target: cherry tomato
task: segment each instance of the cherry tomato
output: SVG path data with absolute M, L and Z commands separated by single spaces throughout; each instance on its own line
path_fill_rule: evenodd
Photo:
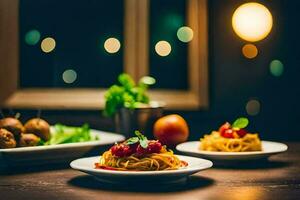
M 234 138 L 233 134 L 233 130 L 232 129 L 228 129 L 222 132 L 221 133 L 222 136 L 226 138 Z
M 226 122 L 226 123 L 222 125 L 219 129 L 219 133 L 222 135 L 225 131 L 231 128 L 231 127 L 230 123 Z
M 241 130 L 236 131 L 237 133 L 240 137 L 244 137 L 247 133 L 248 132 L 244 129 L 239 129 Z
M 162 144 L 160 142 L 156 141 L 150 141 L 148 145 L 147 149 L 149 153 L 159 153 L 162 147 Z
M 117 157 L 126 157 L 131 155 L 135 152 L 133 150 L 130 146 L 123 144 L 117 144 L 115 145 L 110 149 L 113 155 Z
M 153 140 L 151 141 L 149 141 L 147 148 L 144 148 L 141 146 L 139 144 L 136 150 L 136 153 L 140 155 L 142 155 L 154 153 L 159 153 L 162 147 L 162 144 L 160 142 Z

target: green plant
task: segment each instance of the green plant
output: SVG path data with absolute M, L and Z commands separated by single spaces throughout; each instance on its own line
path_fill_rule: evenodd
M 107 116 L 113 116 L 117 111 L 119 109 L 123 107 L 133 109 L 140 106 L 142 104 L 149 104 L 149 97 L 146 92 L 149 86 L 155 84 L 156 81 L 153 77 L 147 76 L 142 77 L 137 84 L 135 82 L 129 74 L 123 73 L 118 76 L 118 83 L 111 86 L 107 91 L 105 95 L 105 105 L 104 114 Z

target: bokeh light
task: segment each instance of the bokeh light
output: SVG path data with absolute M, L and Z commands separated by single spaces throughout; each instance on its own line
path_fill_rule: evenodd
M 41 43 L 41 48 L 43 52 L 48 53 L 49 53 L 54 50 L 56 46 L 56 42 L 54 38 L 48 37 L 44 39 L 43 39 Z
M 156 43 L 155 48 L 156 53 L 161 56 L 168 56 L 171 52 L 171 46 L 169 42 L 165 41 L 160 41 Z
M 64 71 L 62 75 L 62 78 L 65 83 L 70 84 L 76 81 L 77 78 L 77 74 L 75 70 L 71 69 L 68 69 Z
M 247 44 L 242 47 L 242 52 L 245 57 L 250 59 L 255 58 L 258 54 L 258 50 L 256 46 L 252 44 Z
M 248 115 L 254 116 L 258 114 L 259 114 L 261 107 L 261 105 L 259 101 L 254 99 L 252 99 L 248 101 L 246 105 L 246 111 Z
M 271 61 L 269 68 L 270 66 L 270 73 L 274 76 L 278 77 L 282 75 L 284 71 L 284 67 L 283 63 L 279 60 L 275 60 Z
M 35 45 L 39 42 L 41 35 L 39 31 L 37 30 L 32 30 L 28 31 L 25 35 L 25 40 L 26 44 L 31 45 Z
M 270 12 L 264 5 L 258 3 L 252 2 L 250 3 L 246 3 L 237 8 L 234 13 L 232 17 L 232 25 L 234 30 L 237 35 L 243 39 L 248 41 L 255 42 L 264 39 L 270 32 L 272 28 L 273 22 L 272 14 Z
M 109 38 L 104 42 L 104 46 L 105 50 L 109 53 L 114 53 L 118 52 L 121 46 L 121 44 L 119 40 L 115 38 Z
M 182 27 L 180 27 L 177 32 L 177 36 L 179 40 L 186 43 L 191 41 L 193 38 L 193 31 L 190 27 L 184 26 Z
M 147 76 L 145 76 L 141 78 L 140 81 L 140 82 L 148 85 L 152 85 L 156 83 L 156 81 L 153 77 Z

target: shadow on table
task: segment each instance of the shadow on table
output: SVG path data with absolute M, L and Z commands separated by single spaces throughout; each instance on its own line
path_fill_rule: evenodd
M 99 189 L 103 190 L 116 191 L 139 192 L 177 192 L 202 188 L 210 186 L 214 184 L 214 180 L 209 178 L 198 176 L 191 176 L 183 183 L 168 185 L 170 184 L 162 185 L 158 182 L 153 182 L 149 184 L 143 184 L 142 182 L 138 182 L 135 184 L 126 184 L 128 183 L 117 185 L 113 184 L 113 185 L 101 182 L 96 179 L 92 176 L 86 175 L 82 175 L 84 176 L 79 176 L 72 179 L 68 181 L 68 184 L 74 186 L 83 188 L 99 190 Z
M 1 168 L 0 166 L 0 175 L 8 175 L 25 174 L 38 172 L 47 171 L 51 171 L 64 170 L 70 168 L 69 164 L 63 163 L 65 164 L 60 164 L 42 165 L 38 165 L 27 167 L 29 166 L 23 167 L 8 166 Z
M 291 162 L 277 160 L 259 159 L 260 160 L 248 161 L 231 162 L 227 161 L 215 161 L 214 164 L 214 168 L 225 169 L 271 169 L 282 168 L 290 166 L 293 163 Z

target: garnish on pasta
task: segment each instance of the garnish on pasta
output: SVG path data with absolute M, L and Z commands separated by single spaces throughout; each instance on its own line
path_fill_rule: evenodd
M 109 149 L 109 150 L 104 152 L 100 159 L 100 163 L 95 163 L 95 167 L 99 169 L 117 170 L 130 171 L 144 171 L 167 170 L 173 170 L 178 169 L 182 167 L 186 167 L 187 165 L 186 161 L 182 161 L 170 150 L 169 150 L 158 141 L 156 140 L 149 140 L 143 135 L 139 131 L 135 131 L 136 137 L 129 138 L 129 139 L 122 143 L 116 144 Z
M 204 137 L 200 139 L 201 143 L 199 148 L 200 150 L 211 151 L 234 152 L 258 151 L 262 151 L 261 141 L 257 133 L 250 133 L 245 129 L 248 125 L 249 121 L 247 118 L 239 118 L 231 125 L 228 121 L 220 127 L 218 131 L 212 131 L 212 133 L 208 135 L 204 135 Z

